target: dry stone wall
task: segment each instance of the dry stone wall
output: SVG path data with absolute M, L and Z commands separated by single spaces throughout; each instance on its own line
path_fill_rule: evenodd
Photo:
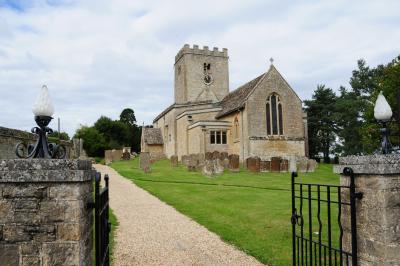
M 25 131 L 14 129 L 0 127 L 0 159 L 17 159 L 15 152 L 15 148 L 18 143 L 22 142 L 27 145 L 35 143 L 37 139 L 36 135 Z M 83 148 L 83 140 L 78 139 L 70 141 L 61 141 L 61 144 L 66 147 L 67 154 L 67 158 L 86 158 L 87 156 Z

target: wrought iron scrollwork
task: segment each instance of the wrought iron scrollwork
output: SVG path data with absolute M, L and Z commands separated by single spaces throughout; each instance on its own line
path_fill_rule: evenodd
M 48 134 L 52 134 L 53 130 L 47 126 L 50 122 L 52 118 L 47 116 L 35 116 L 35 121 L 39 127 L 32 127 L 31 132 L 38 135 L 38 138 L 35 145 L 31 144 L 27 145 L 26 143 L 21 142 L 16 145 L 15 150 L 17 157 L 25 159 L 32 158 L 62 159 L 66 157 L 66 150 L 65 146 L 54 143 L 48 143 L 47 136 Z

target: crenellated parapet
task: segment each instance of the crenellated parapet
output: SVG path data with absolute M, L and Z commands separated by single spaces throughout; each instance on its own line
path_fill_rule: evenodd
M 185 54 L 193 54 L 209 56 L 224 57 L 228 57 L 228 49 L 223 47 L 221 52 L 218 47 L 214 47 L 211 51 L 208 46 L 203 46 L 202 50 L 198 45 L 194 45 L 191 48 L 189 44 L 185 44 L 180 50 L 175 57 L 175 63 Z

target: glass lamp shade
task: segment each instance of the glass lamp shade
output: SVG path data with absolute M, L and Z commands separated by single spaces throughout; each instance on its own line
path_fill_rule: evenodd
M 381 121 L 389 121 L 392 117 L 393 114 L 391 108 L 386 99 L 382 93 L 382 91 L 381 91 L 376 101 L 374 109 L 374 116 L 376 120 Z
M 54 113 L 54 108 L 50 98 L 49 95 L 48 89 L 46 85 L 43 85 L 39 94 L 33 106 L 32 110 L 34 115 L 37 116 L 46 116 L 51 117 Z

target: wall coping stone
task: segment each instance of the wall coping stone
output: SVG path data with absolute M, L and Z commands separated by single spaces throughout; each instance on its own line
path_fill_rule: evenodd
M 9 159 L 5 160 L 0 160 L 0 183 L 11 182 L 79 182 L 90 181 L 93 175 L 92 164 L 90 160 L 51 159 Z
M 334 173 L 342 174 L 344 167 L 350 167 L 355 174 L 400 174 L 400 154 L 390 154 L 386 155 L 380 154 L 375 155 L 359 156 L 355 156 L 339 157 L 339 165 L 334 165 Z

